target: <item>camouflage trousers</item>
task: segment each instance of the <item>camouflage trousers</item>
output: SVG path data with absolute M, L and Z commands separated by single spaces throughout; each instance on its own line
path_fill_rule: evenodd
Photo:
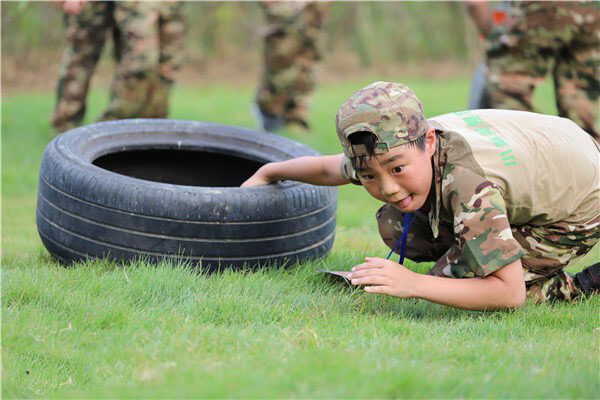
M 57 104 L 52 120 L 52 125 L 59 130 L 65 130 L 82 124 L 86 109 L 86 99 L 90 80 L 103 48 L 108 32 L 112 31 L 115 44 L 115 57 L 118 62 L 115 76 L 111 88 L 110 104 L 100 120 L 140 117 L 166 117 L 168 110 L 168 93 L 173 81 L 173 73 L 181 64 L 181 54 L 183 49 L 184 27 L 181 11 L 181 4 L 173 2 L 85 2 L 79 15 L 65 15 L 67 38 L 67 46 L 60 65 L 57 93 Z
M 80 125 L 83 121 L 86 109 L 86 101 L 90 80 L 104 46 L 107 35 L 111 31 L 116 34 L 114 22 L 112 17 L 114 3 L 106 1 L 100 2 L 86 2 L 83 6 L 81 12 L 76 15 L 65 15 L 65 19 L 67 46 L 63 54 L 58 73 L 57 98 L 56 108 L 51 122 L 54 127 L 60 130 L 66 130 Z M 115 57 L 120 55 L 115 45 Z M 120 42 L 115 37 L 115 44 Z
M 600 240 L 600 215 L 585 224 L 573 225 L 562 222 L 544 226 L 512 226 L 512 234 L 522 247 L 525 253 L 521 260 L 523 266 L 527 293 L 527 297 L 538 303 L 557 300 L 573 300 L 580 296 L 581 292 L 574 284 L 572 276 L 564 268 L 580 259 L 592 249 Z M 442 272 L 454 255 L 461 256 L 455 244 L 452 224 L 440 221 L 438 238 L 434 239 L 428 219 L 424 213 L 419 213 L 410 227 L 405 257 L 417 262 L 437 261 L 427 274 L 445 277 Z M 376 216 L 381 237 L 388 246 L 392 249 L 403 233 L 403 213 L 387 204 L 379 209 Z M 463 277 L 474 277 L 473 271 L 465 271 Z
M 318 61 L 322 59 L 323 35 L 322 26 L 331 6 L 329 2 L 263 2 L 262 4 L 266 17 L 267 27 L 264 33 L 264 64 L 261 82 L 256 95 L 256 101 L 261 111 L 281 118 L 285 124 L 296 123 L 308 129 L 308 111 L 310 104 L 310 95 L 315 85 L 315 68 Z
M 507 26 L 495 29 L 490 37 L 487 58 L 488 71 L 487 78 L 487 87 L 490 97 L 491 107 L 530 111 L 534 111 L 532 103 L 534 89 L 542 82 L 550 70 L 552 75 L 556 94 L 556 103 L 559 115 L 571 119 L 598 140 L 600 140 L 600 131 L 596 125 L 598 116 L 600 88 L 600 8 L 596 2 L 523 2 L 514 5 L 512 18 L 507 19 Z
M 169 91 L 174 81 L 175 71 L 180 67 L 182 60 L 185 27 L 180 3 L 172 1 L 160 2 L 118 2 L 115 6 L 114 17 L 115 23 L 120 33 L 121 43 L 121 56 L 111 88 L 110 104 L 101 119 L 106 120 L 137 117 L 164 118 L 168 115 L 168 101 Z

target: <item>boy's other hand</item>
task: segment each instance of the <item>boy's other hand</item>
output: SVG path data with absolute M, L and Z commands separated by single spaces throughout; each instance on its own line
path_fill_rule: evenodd
M 351 273 L 348 277 L 353 285 L 365 285 L 365 291 L 372 293 L 379 293 L 404 298 L 414 296 L 415 278 L 417 274 L 409 270 L 405 267 L 393 261 L 375 257 L 367 257 L 363 263 L 352 268 Z

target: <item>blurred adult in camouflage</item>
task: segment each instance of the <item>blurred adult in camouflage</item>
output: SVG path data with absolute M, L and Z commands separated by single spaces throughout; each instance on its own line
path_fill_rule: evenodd
M 149 2 L 115 2 L 114 19 L 120 34 L 120 60 L 111 89 L 111 99 L 108 108 L 102 117 L 103 120 L 137 117 L 163 118 L 167 116 L 169 90 L 173 83 L 175 71 L 181 66 L 183 51 L 185 26 L 182 13 L 182 3 L 173 1 Z
M 506 22 L 507 11 L 510 9 L 510 2 L 507 0 L 492 3 L 488 8 L 487 3 L 479 1 L 466 1 L 467 10 L 476 24 L 480 33 L 478 39 L 482 43 L 487 45 L 487 39 L 494 25 L 498 25 L 494 29 L 501 29 Z M 472 79 L 468 105 L 470 109 L 480 109 L 491 108 L 487 88 L 487 67 L 485 57 L 480 61 L 475 70 Z
M 113 30 L 114 36 L 114 22 L 112 18 L 113 3 L 109 2 L 98 2 L 64 1 L 62 6 L 66 28 L 67 47 L 64 52 L 59 70 L 59 77 L 57 91 L 57 103 L 55 112 L 52 118 L 52 125 L 58 130 L 63 131 L 79 125 L 83 120 L 86 109 L 86 100 L 89 83 L 105 42 L 108 31 Z M 115 57 L 118 57 L 118 52 L 115 45 Z
M 260 128 L 269 131 L 275 131 L 283 127 L 300 132 L 309 132 L 308 113 L 311 93 L 315 85 L 315 65 L 322 57 L 323 24 L 332 4 L 323 2 L 307 2 L 297 1 L 291 2 L 269 1 L 260 3 L 266 15 L 266 29 L 264 33 L 264 64 L 261 82 L 256 95 L 256 110 Z
M 596 126 L 598 114 L 600 88 L 600 3 L 592 1 L 568 2 L 548 2 L 529 1 L 525 2 L 513 2 L 504 29 L 492 29 L 488 32 L 489 48 L 487 52 L 488 66 L 487 87 L 492 107 L 525 110 L 533 110 L 532 99 L 534 88 L 541 82 L 550 70 L 553 77 L 556 94 L 556 102 L 559 115 L 573 120 L 596 139 L 600 141 L 600 132 Z
M 180 2 L 94 2 L 68 1 L 63 4 L 68 42 L 59 71 L 58 94 L 56 110 L 51 124 L 59 130 L 64 130 L 81 124 L 85 113 L 85 101 L 90 79 L 103 47 L 108 30 L 113 30 L 116 56 L 118 63 L 111 89 L 110 103 L 100 120 L 106 120 L 137 117 L 166 117 L 168 110 L 168 92 L 173 83 L 173 75 L 180 65 L 184 36 L 184 27 Z

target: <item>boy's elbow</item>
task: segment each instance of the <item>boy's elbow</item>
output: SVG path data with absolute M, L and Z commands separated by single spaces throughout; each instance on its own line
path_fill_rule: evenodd
M 517 296 L 516 308 L 520 308 L 521 307 L 525 304 L 526 300 L 526 291 L 524 287 L 523 288 L 523 289 L 519 291 L 519 293 Z
M 499 308 L 508 309 L 516 309 L 520 308 L 525 304 L 526 298 L 526 291 L 524 282 L 521 284 L 513 284 L 504 282 L 498 287 L 499 291 L 497 294 L 500 299 L 497 304 Z
M 513 290 L 508 297 L 508 301 L 506 302 L 505 306 L 510 309 L 518 309 L 522 307 L 525 303 L 526 299 L 526 291 L 524 286 L 517 290 Z
M 517 309 L 523 306 L 526 300 L 526 288 L 521 260 L 517 260 L 498 270 L 491 276 L 499 280 L 499 284 L 498 288 L 504 300 L 504 307 L 512 309 Z
M 507 307 L 511 309 L 518 309 L 522 307 L 525 304 L 526 298 L 525 292 L 524 291 L 522 295 L 513 296 Z

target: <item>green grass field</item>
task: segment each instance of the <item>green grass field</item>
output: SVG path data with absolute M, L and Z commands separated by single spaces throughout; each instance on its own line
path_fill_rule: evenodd
M 29 93 L 2 98 L 2 397 L 213 397 L 458 398 L 599 398 L 600 295 L 573 304 L 527 305 L 515 312 L 482 313 L 458 310 L 414 299 L 404 300 L 371 295 L 329 282 L 313 272 L 324 265 L 318 261 L 279 270 L 204 276 L 182 266 L 133 264 L 128 266 L 97 260 L 66 269 L 53 260 L 40 242 L 35 225 L 35 206 L 39 163 L 45 147 L 52 135 L 48 123 L 54 103 L 53 93 Z M 424 103 L 427 117 L 464 108 L 468 89 L 467 78 L 443 81 L 407 80 L 402 77 L 376 77 L 337 84 L 322 84 L 315 94 L 312 116 L 314 131 L 310 137 L 291 136 L 329 155 L 340 151 L 333 126 L 337 107 L 356 89 L 378 79 L 408 82 Z M 388 249 L 380 242 L 373 216 L 379 204 L 360 188 L 349 184 L 339 190 L 338 228 L 334 248 L 324 264 L 348 269 L 366 255 L 385 256 Z M 172 117 L 254 127 L 249 107 L 254 87 L 233 87 L 224 83 L 203 87 L 177 87 L 172 98 Z M 92 122 L 107 103 L 107 92 L 93 92 L 90 101 L 88 122 Z M 555 113 L 548 84 L 537 93 L 538 104 L 543 112 Z M 600 260 L 598 247 L 577 268 Z M 408 264 L 412 268 L 424 272 L 429 265 Z

